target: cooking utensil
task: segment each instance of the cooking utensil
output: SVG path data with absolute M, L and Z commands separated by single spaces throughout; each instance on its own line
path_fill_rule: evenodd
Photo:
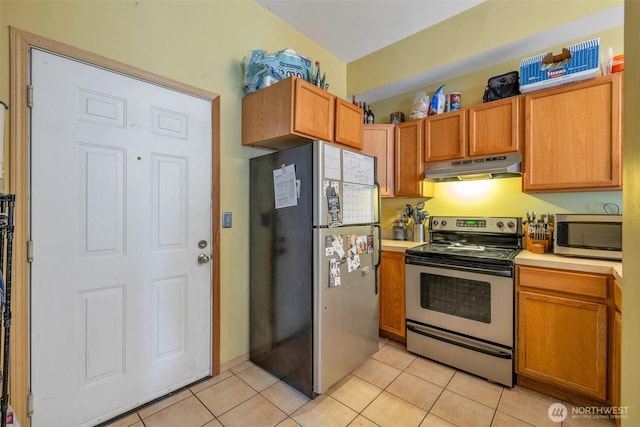
M 413 214 L 413 208 L 411 205 L 407 204 L 403 212 L 403 214 L 404 218 L 408 220 L 410 218 L 412 218 Z
M 544 226 L 543 233 L 544 237 L 542 238 L 546 239 L 549 232 L 549 214 L 548 212 L 544 218 Z

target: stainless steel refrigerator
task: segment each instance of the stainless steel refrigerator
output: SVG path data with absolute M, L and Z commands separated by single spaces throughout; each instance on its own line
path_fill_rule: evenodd
M 378 294 L 377 271 L 380 260 L 379 195 L 376 179 L 375 159 L 321 140 L 250 159 L 250 360 L 310 397 L 320 394 L 370 357 L 378 348 Z

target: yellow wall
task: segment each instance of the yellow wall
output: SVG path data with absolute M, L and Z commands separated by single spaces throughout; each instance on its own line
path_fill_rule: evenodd
M 567 212 L 582 213 L 604 213 L 603 208 L 604 203 L 616 203 L 623 210 L 622 191 L 552 193 L 526 194 L 521 192 L 521 178 L 511 178 L 491 181 L 435 183 L 435 197 L 431 199 L 421 199 L 401 198 L 383 199 L 382 204 L 383 229 L 392 229 L 396 209 L 401 208 L 408 204 L 414 204 L 421 200 L 426 200 L 425 209 L 433 215 L 465 215 L 522 216 L 528 211 L 559 213 Z M 419 89 L 431 95 L 441 83 L 446 83 L 445 91 L 448 87 L 463 92 L 463 107 L 481 103 L 487 76 L 500 74 L 510 70 L 519 69 L 519 60 L 512 60 L 444 82 L 428 86 L 376 102 L 372 104 L 378 122 L 389 123 L 389 113 L 401 110 L 408 117 L 415 94 Z M 603 48 L 612 47 L 615 53 L 623 52 L 624 31 L 622 26 L 592 35 L 588 38 L 600 37 Z M 553 51 L 560 51 L 562 44 L 548 48 Z M 523 56 L 530 56 L 540 52 L 532 52 Z M 581 40 L 574 40 L 563 45 L 571 44 Z
M 1 0 L 0 5 L 0 100 L 9 103 L 9 52 L 8 27 L 12 26 L 183 82 L 221 95 L 221 210 L 234 213 L 233 229 L 221 229 L 221 363 L 248 353 L 248 274 L 246 261 L 249 253 L 248 214 L 248 159 L 265 152 L 242 147 L 240 143 L 241 119 L 241 100 L 243 93 L 242 59 L 253 49 L 263 49 L 271 53 L 284 48 L 292 48 L 311 59 L 320 60 L 334 94 L 344 97 L 346 81 L 346 65 L 254 2 L 247 0 L 225 1 L 52 1 L 13 1 Z
M 623 420 L 623 427 L 631 427 L 640 425 L 640 366 L 637 361 L 640 350 L 640 340 L 638 340 L 638 331 L 640 323 L 640 288 L 637 281 L 640 276 L 640 247 L 637 240 L 640 235 L 640 205 L 638 196 L 640 192 L 640 124 L 638 120 L 640 116 L 640 54 L 637 48 L 640 44 L 640 3 L 636 0 L 625 0 L 625 45 L 635 47 L 625 52 L 625 86 L 624 109 L 626 118 L 624 128 L 624 194 L 623 201 L 625 212 L 623 219 L 623 269 L 624 273 L 622 309 L 623 314 L 622 329 L 622 405 L 629 408 L 629 420 Z
M 365 91 L 483 51 L 502 44 L 619 4 L 623 0 L 569 1 L 529 0 L 541 8 L 534 13 L 521 1 L 490 0 L 448 22 L 404 40 L 393 46 L 346 65 L 250 0 L 208 1 L 54 1 L 23 1 L 1 0 L 0 6 L 0 100 L 7 102 L 9 94 L 8 60 L 9 56 L 8 26 L 12 26 L 211 91 L 221 94 L 221 209 L 235 213 L 234 228 L 221 230 L 221 362 L 225 362 L 248 352 L 248 273 L 246 267 L 248 252 L 248 159 L 262 151 L 240 147 L 240 120 L 242 89 L 241 60 L 252 49 L 266 49 L 269 53 L 289 46 L 313 60 L 320 60 L 331 84 L 331 92 L 341 97 Z M 522 195 L 517 178 L 494 182 L 487 200 L 462 204 L 453 195 L 455 184 L 436 184 L 436 198 L 427 202 L 427 209 L 434 214 L 447 214 L 463 207 L 472 215 L 519 215 L 532 208 L 542 212 L 597 210 L 604 201 L 620 202 L 621 192 L 544 195 Z M 638 258 L 632 239 L 640 233 L 640 208 L 632 197 L 640 185 L 630 166 L 640 157 L 640 124 L 632 120 L 625 123 L 625 277 L 632 286 L 640 266 L 627 261 Z M 623 403 L 636 412 L 640 386 L 636 356 L 640 349 L 633 333 L 640 321 L 638 310 L 627 310 L 623 322 Z M 463 91 L 463 103 L 477 102 L 487 78 L 513 66 L 496 65 L 449 83 L 449 88 Z M 640 70 L 638 55 L 626 51 L 625 106 L 627 117 L 632 110 L 638 116 L 638 97 L 628 96 L 640 92 L 639 72 L 629 79 L 630 69 Z M 640 37 L 640 8 L 636 0 L 626 0 L 626 45 L 638 46 Z M 375 102 L 376 121 L 384 122 L 390 111 L 405 110 L 414 97 L 413 93 L 400 95 L 378 111 Z M 613 46 L 615 51 L 622 51 L 621 29 L 602 33 L 604 47 Z M 625 290 L 624 306 L 633 308 L 640 304 L 640 292 L 629 285 Z M 389 211 L 414 199 L 384 200 L 383 207 Z
M 503 179 L 460 182 L 434 183 L 434 198 L 428 199 L 398 198 L 383 199 L 382 204 L 383 229 L 392 229 L 396 210 L 401 209 L 407 204 L 415 205 L 419 200 L 426 200 L 425 209 L 432 215 L 504 216 L 526 217 L 526 211 L 535 211 L 538 215 L 542 213 L 563 213 L 567 212 L 592 213 L 604 213 L 604 203 L 615 203 L 622 211 L 622 192 L 616 191 L 561 193 L 546 193 L 528 194 L 521 191 L 522 185 L 521 178 L 507 178 Z M 607 206 L 609 212 L 615 212 L 615 207 Z
M 520 59 L 530 57 L 548 51 L 556 53 L 561 51 L 562 47 L 598 37 L 601 39 L 601 52 L 606 53 L 610 46 L 615 54 L 624 52 L 624 26 L 619 26 L 614 28 L 589 35 L 583 38 L 567 40 L 560 44 L 550 46 L 543 51 L 535 51 L 523 52 L 521 57 L 494 64 L 489 67 L 484 68 L 439 82 L 421 87 L 413 91 L 398 94 L 388 98 L 370 103 L 376 118 L 376 123 L 390 123 L 390 114 L 399 111 L 404 113 L 405 119 L 409 121 L 409 116 L 415 96 L 418 91 L 425 92 L 431 98 L 436 89 L 441 85 L 446 85 L 442 90 L 446 93 L 457 91 L 462 93 L 462 106 L 466 107 L 482 103 L 482 98 L 488 79 L 493 76 L 520 69 Z M 351 63 L 347 71 L 351 74 Z
M 563 1 L 543 0 L 520 0 L 516 1 L 488 0 L 443 22 L 406 38 L 388 47 L 372 53 L 348 64 L 348 94 L 359 94 L 402 79 L 420 74 L 431 69 L 479 54 L 513 41 L 519 40 L 618 5 L 623 4 L 623 0 L 567 0 Z M 523 52 L 523 57 L 529 56 L 527 52 Z
M 544 0 L 523 0 L 516 2 L 489 0 L 444 22 L 358 60 L 348 64 L 348 93 L 358 93 L 450 63 L 490 50 L 510 41 L 521 39 L 570 21 L 619 5 L 623 1 L 584 1 L 579 3 L 570 1 L 553 2 L 553 9 L 549 8 L 551 2 Z M 418 199 L 403 198 L 383 199 L 382 206 L 383 229 L 392 229 L 396 209 L 425 200 L 425 209 L 434 215 L 487 215 L 524 216 L 527 210 L 556 213 L 566 212 L 603 213 L 603 203 L 616 203 L 622 209 L 622 191 L 539 194 L 525 194 L 521 192 L 521 178 L 491 181 L 435 184 L 435 199 Z M 408 121 L 415 94 L 420 90 L 431 96 L 441 84 L 445 84 L 444 92 L 461 91 L 463 107 L 480 104 L 489 77 L 519 69 L 521 59 L 549 51 L 560 52 L 562 47 L 596 37 L 600 37 L 601 51 L 605 53 L 610 46 L 616 54 L 624 51 L 624 26 L 617 27 L 576 39 L 559 40 L 560 44 L 549 46 L 543 51 L 523 51 L 520 57 L 499 62 L 487 67 L 454 77 L 371 103 L 377 123 L 390 123 L 390 113 L 402 111 Z M 484 186 L 482 193 L 474 191 L 477 186 Z M 504 20 L 508 25 L 495 25 Z M 383 63 L 383 67 L 373 65 Z

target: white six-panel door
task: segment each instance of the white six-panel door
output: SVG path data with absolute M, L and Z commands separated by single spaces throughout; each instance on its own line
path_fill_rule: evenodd
M 86 426 L 96 424 L 210 374 L 211 364 L 211 264 L 197 261 L 200 254 L 211 255 L 211 102 L 63 57 L 33 49 L 31 59 L 33 102 L 31 121 L 31 163 L 30 236 L 34 244 L 31 269 L 31 388 L 33 395 L 33 426 Z

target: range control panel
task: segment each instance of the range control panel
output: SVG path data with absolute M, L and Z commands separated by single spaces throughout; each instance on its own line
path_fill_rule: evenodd
M 521 218 L 515 217 L 466 217 L 444 216 L 431 216 L 429 224 L 429 230 L 437 231 L 468 232 L 501 233 L 516 234 L 520 234 L 522 230 L 522 222 Z

